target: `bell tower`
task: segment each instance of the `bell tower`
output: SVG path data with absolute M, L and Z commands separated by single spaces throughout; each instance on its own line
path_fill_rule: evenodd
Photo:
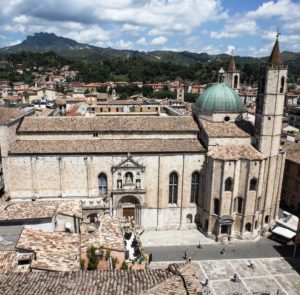
M 271 157 L 277 155 L 279 151 L 282 123 L 284 104 L 284 100 L 286 88 L 287 72 L 287 65 L 284 64 L 281 58 L 278 38 L 280 34 L 277 34 L 276 40 L 271 54 L 266 64 L 261 65 L 259 77 L 257 100 L 256 101 L 255 130 L 255 145 L 257 149 L 267 157 Z
M 227 70 L 224 76 L 224 83 L 228 86 L 235 90 L 237 93 L 240 86 L 240 74 L 236 67 L 235 61 L 232 55 L 231 58 L 229 62 Z

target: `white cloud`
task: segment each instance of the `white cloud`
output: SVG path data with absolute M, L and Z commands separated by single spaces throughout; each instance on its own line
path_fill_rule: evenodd
M 160 30 L 160 34 L 189 33 L 195 28 L 208 21 L 212 21 L 228 17 L 227 13 L 222 7 L 221 0 L 174 0 L 170 1 L 162 0 L 112 0 L 108 1 L 98 0 L 42 0 L 12 0 L 8 1 L 0 0 L 0 6 L 4 8 L 2 13 L 17 17 L 21 15 L 34 17 L 54 22 L 58 21 L 63 22 L 67 21 L 78 22 L 84 24 L 98 24 L 104 22 L 119 23 L 125 31 L 137 31 L 139 27 Z
M 227 38 L 235 38 L 248 35 L 254 35 L 257 33 L 258 29 L 256 22 L 256 21 L 252 20 L 248 20 L 243 18 L 234 18 L 232 19 L 226 23 L 224 27 L 220 32 L 212 31 L 210 35 L 211 37 L 216 39 Z
M 249 11 L 246 15 L 246 17 L 253 18 L 263 18 L 263 19 L 277 16 L 285 20 L 290 20 L 297 17 L 300 17 L 300 3 L 294 2 L 290 0 L 279 0 L 275 2 L 273 1 L 265 2 L 257 9 L 253 11 Z
M 143 37 L 141 38 L 134 43 L 141 45 L 145 45 L 144 46 L 148 44 L 146 39 L 147 38 Z
M 66 37 L 68 37 L 82 43 L 87 43 L 91 42 L 93 43 L 98 41 L 109 40 L 109 36 L 108 32 L 105 31 L 99 27 L 93 25 L 93 26 L 86 28 L 80 31 L 72 31 L 66 34 Z
M 228 45 L 227 47 L 227 51 L 224 53 L 232 55 L 235 54 L 236 47 L 232 45 Z
M 163 36 L 158 36 L 160 37 L 157 37 L 153 39 L 152 40 L 150 44 L 153 45 L 161 45 L 165 44 L 168 40 L 167 38 Z
M 133 42 L 129 41 L 125 41 L 122 39 L 120 40 L 115 43 L 115 47 L 119 49 L 132 49 L 134 46 Z
M 121 31 L 124 32 L 128 32 L 133 34 L 137 34 L 141 29 L 141 27 L 136 25 L 132 25 L 132 24 L 127 23 L 125 24 L 121 27 Z

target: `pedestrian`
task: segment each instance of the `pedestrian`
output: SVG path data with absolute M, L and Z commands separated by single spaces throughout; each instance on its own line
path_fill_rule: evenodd
M 225 247 L 224 247 L 221 252 L 222 255 L 225 255 L 225 251 L 226 251 Z
M 191 263 L 191 257 L 189 257 L 188 260 L 189 263 Z
M 198 246 L 199 249 L 202 249 L 201 241 L 199 241 Z
M 186 260 L 187 258 L 187 253 L 188 252 L 184 251 L 184 255 L 183 259 Z
M 148 257 L 149 266 L 152 261 L 152 252 L 149 253 L 149 259 Z
M 204 286 L 207 286 L 209 281 L 208 280 L 206 277 L 204 284 Z

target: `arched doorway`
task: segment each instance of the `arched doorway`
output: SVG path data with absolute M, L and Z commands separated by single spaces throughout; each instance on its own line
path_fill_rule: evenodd
M 132 218 L 138 226 L 139 225 L 140 225 L 141 212 L 141 208 L 139 199 L 137 197 L 129 195 L 130 196 L 125 196 L 120 199 L 118 203 L 118 216 L 121 217 L 128 218 Z

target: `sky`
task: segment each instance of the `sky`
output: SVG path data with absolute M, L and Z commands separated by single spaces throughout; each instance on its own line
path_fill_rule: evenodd
M 300 53 L 300 0 L 277 0 L 269 1 L 247 0 L 41 0 L 0 0 L 0 47 L 15 45 L 25 40 L 27 35 L 32 35 L 38 32 L 52 32 L 60 36 L 71 38 L 79 42 L 104 47 L 110 47 L 120 49 L 131 49 L 143 51 L 162 50 L 201 52 L 206 52 L 210 54 L 227 53 L 244 56 L 265 56 L 269 54 L 273 45 L 278 29 L 280 33 L 281 49 Z

